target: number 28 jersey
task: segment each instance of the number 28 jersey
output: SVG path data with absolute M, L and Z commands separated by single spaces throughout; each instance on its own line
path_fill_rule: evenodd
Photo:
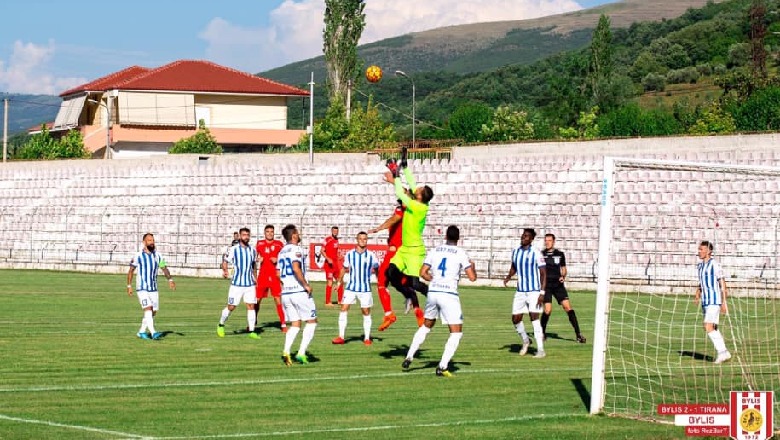
M 440 245 L 427 255 L 423 264 L 429 266 L 433 278 L 429 285 L 429 291 L 446 293 L 458 295 L 458 284 L 462 272 L 471 266 L 470 259 L 466 252 L 462 249 L 456 246 L 448 245 Z
M 302 273 L 305 273 L 305 264 L 301 247 L 293 244 L 288 244 L 283 247 L 278 256 L 277 269 L 279 272 L 282 284 L 282 295 L 305 292 L 305 290 L 295 277 L 293 270 L 293 263 L 297 261 L 300 265 Z

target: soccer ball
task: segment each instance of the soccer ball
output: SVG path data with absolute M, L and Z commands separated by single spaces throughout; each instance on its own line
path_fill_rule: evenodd
M 379 66 L 373 65 L 367 68 L 365 75 L 367 80 L 372 83 L 376 83 L 380 81 L 382 77 L 382 70 Z

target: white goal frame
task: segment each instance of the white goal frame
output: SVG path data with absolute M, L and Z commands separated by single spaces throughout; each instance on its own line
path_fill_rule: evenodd
M 605 156 L 604 161 L 600 205 L 599 247 L 597 265 L 597 284 L 592 364 L 592 379 L 590 409 L 590 414 L 598 414 L 604 411 L 606 386 L 605 376 L 610 294 L 610 254 L 612 238 L 612 219 L 614 203 L 615 174 L 618 168 L 662 169 L 680 171 L 696 171 L 742 173 L 755 175 L 780 176 L 780 167 L 733 164 L 630 158 Z

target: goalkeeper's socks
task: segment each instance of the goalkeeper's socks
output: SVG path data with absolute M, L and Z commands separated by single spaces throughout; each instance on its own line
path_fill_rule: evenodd
M 580 329 L 575 311 L 572 309 L 567 312 L 569 319 L 570 322 L 574 330 L 576 335 L 580 335 L 581 334 Z M 545 322 L 543 320 L 543 326 L 545 326 Z

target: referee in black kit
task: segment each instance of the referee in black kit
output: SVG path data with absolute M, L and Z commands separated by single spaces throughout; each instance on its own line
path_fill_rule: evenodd
M 546 269 L 547 281 L 544 299 L 544 312 L 541 318 L 541 323 L 545 339 L 546 339 L 546 328 L 552 312 L 552 298 L 554 297 L 568 315 L 571 324 L 575 332 L 577 342 L 585 344 L 587 339 L 581 334 L 575 311 L 572 309 L 564 283 L 567 273 L 565 254 L 560 250 L 555 248 L 555 234 L 547 233 L 544 239 L 545 249 L 542 253 L 546 263 Z

